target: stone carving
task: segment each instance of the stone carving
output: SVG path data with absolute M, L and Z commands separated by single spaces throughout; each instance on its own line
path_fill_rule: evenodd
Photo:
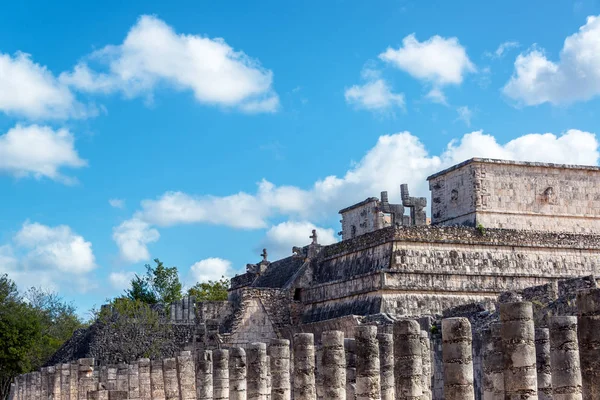
M 318 237 L 317 233 L 315 229 L 312 230 L 312 235 L 308 237 L 312 239 L 312 244 L 318 244 Z
M 401 204 L 390 204 L 388 199 L 388 195 L 387 191 L 382 191 L 381 196 L 380 211 L 391 214 L 392 218 L 392 226 L 399 226 L 404 224 L 404 206 Z
M 418 226 L 426 224 L 426 215 L 425 208 L 427 205 L 427 199 L 424 197 L 410 197 L 408 186 L 407 184 L 401 184 L 401 192 L 402 202 L 403 206 L 410 208 L 410 220 L 412 225 L 416 225 Z
M 261 257 L 264 259 L 261 261 L 265 262 L 269 262 L 268 261 L 267 259 L 268 255 L 266 248 L 264 248 L 261 254 Z
M 294 246 L 292 249 L 293 256 L 295 257 L 306 258 L 307 254 L 307 252 L 306 248 L 302 247 Z

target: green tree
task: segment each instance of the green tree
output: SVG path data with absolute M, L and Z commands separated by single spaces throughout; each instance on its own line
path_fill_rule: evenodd
M 220 280 L 215 281 L 209 280 L 208 282 L 204 282 L 198 283 L 189 289 L 188 290 L 188 295 L 193 296 L 200 301 L 223 301 L 227 300 L 228 293 L 228 289 L 230 285 L 230 280 L 222 276 Z
M 37 341 L 30 354 L 30 360 L 33 369 L 37 369 L 44 365 L 47 360 L 59 349 L 62 344 L 72 336 L 74 331 L 85 326 L 85 325 L 76 313 L 76 309 L 72 303 L 68 303 L 55 293 L 37 288 L 30 288 L 24 295 L 25 300 L 31 306 L 39 321 L 40 325 L 40 339 Z
M 30 355 L 41 337 L 41 324 L 34 308 L 22 300 L 19 295 L 15 283 L 5 274 L 0 276 L 0 398 L 6 398 L 11 382 L 16 375 L 31 371 L 32 365 Z
M 157 264 L 154 268 L 146 263 L 146 275 L 141 277 L 137 275 L 131 280 L 131 288 L 125 291 L 125 296 L 131 300 L 137 300 L 149 304 L 154 304 L 158 303 L 169 304 L 182 298 L 182 285 L 180 282 L 177 267 L 165 267 L 163 263 L 158 258 L 153 261 Z

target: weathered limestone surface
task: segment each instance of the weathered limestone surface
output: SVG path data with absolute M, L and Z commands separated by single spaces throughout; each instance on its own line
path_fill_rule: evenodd
M 528 302 L 500 303 L 500 317 L 502 324 L 501 331 L 504 356 L 504 384 L 506 400 L 516 400 L 537 399 L 537 379 L 534 326 L 532 304 Z
M 429 335 L 427 331 L 422 330 L 420 339 L 421 343 L 422 351 L 422 360 L 423 374 L 422 379 L 423 391 L 422 400 L 432 400 L 432 374 L 431 351 L 431 345 Z
M 415 320 L 401 320 L 394 323 L 394 345 L 396 400 L 416 400 L 421 398 L 422 394 L 422 351 L 420 339 L 420 326 Z
M 162 365 L 162 362 L 158 360 L 152 360 L 150 364 L 151 391 L 151 396 L 152 400 L 165 399 L 164 380 Z
M 230 381 L 229 385 L 230 390 L 229 395 L 230 400 L 246 400 L 247 388 L 246 378 L 247 372 L 247 364 L 246 353 L 243 348 L 235 347 L 230 350 L 230 360 L 229 367 Z
M 293 386 L 295 399 L 316 400 L 315 362 L 315 355 L 314 338 L 313 334 L 307 333 L 303 333 L 294 335 L 294 381 Z
M 323 396 L 325 399 L 342 400 L 346 400 L 346 361 L 344 343 L 344 334 L 340 331 L 329 331 L 322 334 L 322 353 L 320 365 L 320 375 L 322 375 Z
M 571 316 L 555 316 L 550 319 L 550 335 L 551 359 L 553 400 L 582 400 L 582 381 L 580 365 L 580 359 L 577 335 L 577 317 Z
M 345 354 L 346 360 L 346 399 L 351 400 L 355 399 L 356 393 L 356 342 L 354 338 L 346 338 L 344 341 Z
M 291 400 L 290 351 L 290 341 L 286 339 L 272 339 L 269 348 L 271 380 L 272 389 L 271 392 L 271 400 Z
M 358 326 L 355 331 L 356 349 L 356 396 L 357 400 L 374 400 L 380 398 L 381 385 L 380 384 L 380 370 L 379 347 L 377 339 L 377 326 Z
M 260 400 L 266 400 L 268 395 L 267 372 L 268 365 L 267 358 L 267 349 L 265 343 L 254 343 L 247 349 L 247 361 L 248 365 L 247 378 L 247 397 L 249 400 L 253 399 Z
M 129 392 L 129 399 L 139 399 L 139 366 L 137 362 L 133 362 L 128 366 Z
M 535 330 L 536 365 L 537 370 L 538 390 L 538 396 L 539 400 L 552 400 L 552 382 L 550 348 L 550 333 L 548 328 L 539 328 Z
M 139 396 L 140 400 L 151 400 L 151 387 L 150 364 L 150 360 L 147 358 L 143 358 L 138 361 L 139 375 Z
M 223 349 L 213 350 L 213 375 L 214 397 L 215 400 L 229 400 L 229 351 Z
M 194 359 L 190 351 L 185 351 L 176 357 L 177 363 L 177 372 L 180 396 L 180 400 L 196 400 L 195 364 Z
M 580 351 L 580 357 L 583 388 L 583 396 L 586 400 L 600 398 L 600 289 L 591 289 L 579 292 L 577 296 L 578 320 L 578 336 Z
M 213 359 L 211 350 L 206 350 L 197 353 L 196 368 L 196 380 L 197 400 L 213 400 Z
M 179 385 L 177 373 L 177 363 L 176 358 L 168 358 L 163 360 L 163 374 L 164 382 L 165 400 L 178 400 L 180 396 Z
M 381 400 L 394 400 L 395 396 L 394 365 L 393 338 L 393 334 L 387 333 L 381 333 L 376 336 L 379 344 L 380 370 L 381 382 Z
M 449 318 L 442 321 L 443 354 L 444 370 L 444 398 L 447 400 L 474 400 L 474 387 L 472 351 L 472 340 L 471 325 L 468 318 Z

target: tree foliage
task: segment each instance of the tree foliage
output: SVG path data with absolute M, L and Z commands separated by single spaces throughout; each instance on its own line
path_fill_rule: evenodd
M 182 298 L 182 286 L 179 279 L 177 267 L 165 267 L 163 263 L 158 258 L 153 260 L 156 264 L 155 268 L 146 263 L 146 274 L 140 277 L 136 274 L 131 283 L 131 288 L 125 291 L 126 297 L 132 300 L 137 300 L 147 304 L 154 304 L 158 303 L 169 304 Z
M 214 281 L 210 280 L 207 282 L 200 282 L 195 285 L 188 290 L 188 295 L 193 296 L 199 301 L 223 301 L 227 300 L 227 292 L 230 285 L 230 280 L 222 276 L 220 280 Z
M 27 291 L 23 296 L 19 293 L 15 284 L 7 275 L 0 275 L 0 399 L 6 397 L 10 383 L 16 375 L 39 369 L 60 346 L 71 336 L 75 329 L 82 327 L 82 322 L 76 314 L 73 306 L 64 302 L 60 297 L 53 293 L 33 288 Z

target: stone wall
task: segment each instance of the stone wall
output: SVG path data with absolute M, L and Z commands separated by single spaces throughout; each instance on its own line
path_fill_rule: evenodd
M 485 227 L 549 231 L 600 233 L 600 168 L 592 167 L 538 163 L 528 163 L 482 159 L 472 159 L 428 178 L 432 197 L 432 224 L 441 224 L 445 225 L 462 224 L 473 226 L 480 224 Z

